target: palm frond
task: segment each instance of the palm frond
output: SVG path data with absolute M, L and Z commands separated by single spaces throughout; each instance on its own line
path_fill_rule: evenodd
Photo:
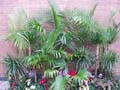
M 94 55 L 91 54 L 89 50 L 88 52 L 88 50 L 84 48 L 81 48 L 76 52 L 75 57 L 76 59 L 77 57 L 77 63 L 76 68 L 78 72 L 80 70 L 78 69 L 83 69 L 88 67 L 92 65 L 95 60 L 94 57 L 95 59 Z
M 106 36 L 107 42 L 108 43 L 110 44 L 114 42 L 118 33 L 118 31 L 113 28 L 108 28 L 105 36 Z
M 90 16 L 92 17 L 93 16 L 96 9 L 98 5 L 98 3 L 96 3 L 90 12 Z
M 67 83 L 67 78 L 66 77 L 58 76 L 57 76 L 55 80 L 52 85 L 51 84 L 50 90 L 65 90 L 65 87 Z
M 118 59 L 117 58 L 117 54 L 115 52 L 111 51 L 107 52 L 106 52 L 102 54 L 101 61 L 101 68 L 109 73 L 111 73 L 114 68 L 114 66 Z
M 49 69 L 44 72 L 44 76 L 48 78 L 56 78 L 54 77 L 58 76 L 58 70 L 51 70 Z
M 79 82 L 79 84 L 84 85 L 84 81 L 87 81 L 91 74 L 90 75 L 90 71 L 89 73 L 86 69 L 81 69 L 83 70 L 80 70 L 76 76 L 71 77 L 71 79 L 75 82 Z
M 28 20 L 26 15 L 24 11 L 21 11 L 16 14 L 14 15 L 16 16 L 11 16 L 10 31 L 10 33 L 8 35 L 7 40 L 11 40 L 14 44 L 14 45 L 22 50 L 24 50 L 29 47 L 30 43 L 28 39 L 25 37 L 24 33 L 27 29 L 28 31 Z
M 57 60 L 56 64 L 55 62 L 53 68 L 66 69 L 67 67 L 66 68 L 66 64 L 65 60 L 59 59 L 61 60 Z
M 5 59 L 5 63 L 7 70 L 7 74 L 11 76 L 11 77 L 15 77 L 16 81 L 17 80 L 19 75 L 24 75 L 25 74 L 24 69 L 25 71 L 25 65 L 24 67 L 23 61 L 17 58 L 12 57 L 8 55 Z

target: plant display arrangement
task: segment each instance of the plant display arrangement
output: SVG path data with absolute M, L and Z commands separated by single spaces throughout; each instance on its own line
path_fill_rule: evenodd
M 115 13 L 112 13 L 111 17 L 109 22 L 111 22 L 106 28 L 101 27 L 98 22 L 94 18 L 94 12 L 97 6 L 97 3 L 92 10 L 88 11 L 76 9 L 72 10 L 69 10 L 61 12 L 58 8 L 53 0 L 49 0 L 50 5 L 51 7 L 51 11 L 49 19 L 43 22 L 36 18 L 28 18 L 24 11 L 20 13 L 16 14 L 16 16 L 12 17 L 11 16 L 10 32 L 7 39 L 13 42 L 16 48 L 17 56 L 9 56 L 9 55 L 5 58 L 5 62 L 7 69 L 7 73 L 9 78 L 10 86 L 10 90 L 119 90 L 120 85 L 119 80 L 116 80 L 114 74 L 112 73 L 116 62 L 117 62 L 118 58 L 117 54 L 113 51 L 109 51 L 109 44 L 113 43 L 116 38 L 117 34 L 119 30 L 119 26 L 114 22 L 111 26 L 112 21 L 112 17 L 113 17 Z M 50 26 L 49 30 L 46 29 L 46 25 Z

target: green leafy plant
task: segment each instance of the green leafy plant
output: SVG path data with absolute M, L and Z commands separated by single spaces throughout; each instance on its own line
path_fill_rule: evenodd
M 108 77 L 108 75 L 112 76 L 112 70 L 114 69 L 115 63 L 116 63 L 118 59 L 117 58 L 117 54 L 115 53 L 116 52 L 111 51 L 103 53 L 102 57 L 101 58 L 101 68 L 105 71 L 105 75 L 106 73 Z
M 65 90 L 65 87 L 67 82 L 67 78 L 66 77 L 58 76 L 57 76 L 54 83 L 52 85 L 50 89 L 51 90 Z
M 7 38 L 7 39 L 12 41 L 17 48 L 21 50 L 20 51 L 24 50 L 29 47 L 30 43 L 28 39 L 24 36 L 25 31 L 28 30 L 28 23 L 27 14 L 26 16 L 25 11 L 21 10 L 22 11 L 18 11 L 20 12 L 16 14 L 15 15 L 10 17 L 10 22 L 11 22 L 9 26 L 10 26 L 10 32 Z
M 76 59 L 77 61 L 76 66 L 76 70 L 79 71 L 79 69 L 89 68 L 87 67 L 91 66 L 92 66 L 92 65 L 95 60 L 94 58 L 95 58 L 88 50 L 84 48 L 79 48 L 81 49 L 78 49 L 73 57 L 73 59 Z
M 118 31 L 113 28 L 108 28 L 108 29 L 105 36 L 106 36 L 107 42 L 109 44 L 110 44 L 115 41 L 116 37 L 118 33 Z M 108 39 L 108 37 L 109 37 L 109 38 Z
M 48 78 L 53 78 L 57 76 L 58 74 L 58 70 L 51 70 L 49 69 L 45 71 L 44 76 Z
M 85 70 L 80 70 L 77 75 L 70 77 L 68 76 L 70 75 L 66 76 L 62 76 L 58 75 L 55 79 L 54 84 L 53 82 L 50 88 L 50 90 L 79 90 L 77 89 L 81 90 L 83 88 L 88 88 L 88 86 L 85 86 L 87 85 L 89 84 L 85 83 L 87 84 L 85 85 L 84 85 L 85 81 L 86 83 L 87 81 L 89 76 L 90 76 L 90 73 L 84 69 Z M 77 87 L 78 84 L 79 87 Z
M 34 72 L 34 83 L 31 84 L 31 87 L 35 89 L 32 90 L 41 89 L 39 90 L 44 90 L 41 85 L 38 84 L 38 80 L 37 75 L 38 71 L 40 71 L 44 77 L 48 78 L 50 86 L 50 90 L 84 90 L 89 89 L 88 83 L 89 77 L 92 75 L 86 70 L 90 67 L 95 67 L 93 72 L 96 72 L 96 77 L 97 75 L 97 69 L 102 69 L 103 73 L 107 74 L 112 75 L 112 71 L 114 66 L 117 61 L 116 53 L 112 52 L 107 52 L 108 50 L 106 49 L 110 43 L 111 45 L 116 38 L 116 36 L 118 32 L 118 28 L 110 26 L 106 28 L 101 27 L 94 17 L 93 17 L 97 4 L 94 6 L 92 10 L 88 11 L 76 9 L 72 10 L 70 10 L 67 12 L 60 12 L 54 1 L 55 0 L 48 0 L 51 7 L 51 12 L 50 17 L 52 17 L 52 19 L 46 20 L 45 24 L 49 22 L 52 27 L 51 31 L 46 31 L 46 28 L 44 28 L 44 23 L 38 19 L 36 18 L 28 19 L 26 15 L 24 17 L 24 15 L 20 17 L 21 14 L 17 14 L 18 18 L 16 16 L 14 21 L 13 17 L 11 20 L 10 28 L 11 32 L 9 34 L 7 39 L 12 41 L 19 51 L 18 55 L 19 57 L 21 53 L 23 54 L 22 58 L 24 58 L 24 59 L 20 61 L 19 58 L 15 58 L 8 56 L 10 57 L 6 59 L 6 65 L 8 68 L 9 75 L 10 74 L 16 78 L 16 77 L 21 75 L 22 77 L 24 74 L 24 65 L 26 65 L 26 67 L 31 67 L 31 68 Z M 26 86 L 24 82 L 19 84 L 17 88 L 16 86 L 16 90 L 24 90 L 25 88 L 30 89 L 30 86 Z M 97 47 L 96 50 L 96 54 L 95 54 L 88 50 L 90 46 L 88 45 L 94 45 Z M 96 70 L 96 64 L 99 60 L 99 66 Z M 69 69 L 73 67 L 73 70 L 70 75 Z M 101 48 L 105 48 L 104 53 L 102 51 L 101 53 Z M 72 67 L 68 65 L 72 64 Z M 100 58 L 101 54 L 103 56 Z
M 10 76 L 8 77 L 15 78 L 16 81 L 19 80 L 19 77 L 25 74 L 24 69 L 25 69 L 23 61 L 21 59 L 9 56 L 8 55 L 5 59 L 5 64 L 7 68 L 7 74 Z

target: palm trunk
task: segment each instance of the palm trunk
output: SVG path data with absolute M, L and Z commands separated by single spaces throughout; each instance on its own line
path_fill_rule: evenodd
M 98 43 L 96 50 L 96 59 L 95 70 L 95 74 L 96 76 L 98 71 L 99 65 L 99 59 L 100 49 L 100 45 Z
M 23 50 L 22 49 L 18 49 L 18 53 L 19 57 L 23 57 Z
M 98 43 L 96 51 L 96 60 L 100 59 L 99 58 L 100 47 Z
M 106 49 L 106 53 L 109 49 L 109 45 L 107 43 L 106 47 L 105 51 Z
M 35 66 L 34 68 L 34 78 L 35 84 L 37 81 L 37 74 Z
M 28 50 L 28 55 L 30 56 L 32 52 L 31 49 L 31 47 L 29 47 Z

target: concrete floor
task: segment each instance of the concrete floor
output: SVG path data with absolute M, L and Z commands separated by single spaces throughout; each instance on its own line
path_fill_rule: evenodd
M 7 81 L 0 81 L 0 90 L 8 90 L 9 86 L 9 82 Z

